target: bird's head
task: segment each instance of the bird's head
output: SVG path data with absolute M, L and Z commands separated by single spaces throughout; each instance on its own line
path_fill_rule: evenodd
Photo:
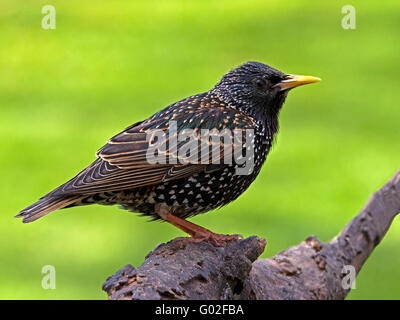
M 306 84 L 320 81 L 320 79 L 315 77 L 286 74 L 267 65 L 257 62 L 247 62 L 224 75 L 220 81 L 212 90 L 225 101 L 233 106 L 256 116 L 277 115 L 286 97 L 289 90 L 295 87 Z

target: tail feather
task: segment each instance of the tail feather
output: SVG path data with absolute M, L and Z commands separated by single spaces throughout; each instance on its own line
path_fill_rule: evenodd
M 24 209 L 18 214 L 14 217 L 23 218 L 22 222 L 26 223 L 34 221 L 58 209 L 60 209 L 72 204 L 73 203 L 80 200 L 83 196 L 71 196 L 67 197 L 45 197 L 28 207 Z

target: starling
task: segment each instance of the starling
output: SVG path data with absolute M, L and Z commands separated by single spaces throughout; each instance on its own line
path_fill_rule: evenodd
M 21 211 L 16 217 L 22 217 L 24 222 L 31 222 L 57 209 L 93 204 L 111 205 L 118 204 L 123 208 L 150 217 L 154 220 L 161 219 L 170 223 L 192 236 L 193 242 L 206 240 L 218 246 L 239 236 L 218 234 L 185 220 L 186 218 L 224 206 L 234 200 L 245 191 L 257 176 L 270 150 L 278 129 L 278 115 L 289 90 L 294 87 L 319 81 L 316 77 L 286 74 L 264 64 L 256 62 L 248 62 L 225 74 L 211 91 L 191 96 L 168 106 L 147 119 L 132 125 L 113 137 L 96 153 L 97 159 L 72 179 L 44 196 L 37 202 Z M 252 162 L 254 167 L 246 174 L 238 174 L 238 168 L 243 166 L 236 157 L 233 161 L 206 162 L 181 161 L 171 149 L 180 150 L 185 144 L 175 138 L 187 129 L 193 130 L 198 137 L 200 130 L 238 130 L 242 132 L 250 129 L 250 146 L 240 143 L 243 152 L 251 146 L 253 151 Z M 160 149 L 156 153 L 170 156 L 165 163 L 156 163 L 149 161 L 148 152 L 154 141 L 149 140 L 148 135 L 156 130 L 163 133 L 164 149 Z M 176 130 L 170 132 L 171 121 L 175 122 Z

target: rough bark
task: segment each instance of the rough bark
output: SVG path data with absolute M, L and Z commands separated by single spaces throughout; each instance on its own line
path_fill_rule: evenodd
M 188 241 L 188 238 L 177 238 L 165 244 L 160 245 L 147 255 L 144 263 L 136 269 L 129 264 L 106 280 L 103 287 L 110 299 L 127 299 L 131 300 L 156 299 L 215 299 L 219 300 L 242 299 L 260 300 L 271 299 L 344 299 L 350 290 L 349 276 L 344 278 L 351 269 L 357 274 L 371 253 L 384 237 L 394 218 L 400 211 L 400 171 L 398 171 L 389 182 L 371 196 L 368 202 L 358 215 L 349 222 L 339 235 L 327 243 L 322 243 L 315 237 L 309 237 L 298 245 L 283 251 L 271 258 L 257 259 L 266 246 L 266 240 L 253 237 L 229 242 L 226 246 L 217 248 L 207 242 L 195 243 Z

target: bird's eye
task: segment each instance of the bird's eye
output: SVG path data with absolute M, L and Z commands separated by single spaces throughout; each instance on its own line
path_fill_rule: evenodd
M 272 83 L 277 83 L 281 81 L 282 79 L 281 77 L 276 75 L 272 75 L 270 79 Z
M 257 78 L 255 81 L 255 85 L 259 88 L 262 89 L 266 87 L 267 85 L 267 83 L 265 79 L 261 78 Z

